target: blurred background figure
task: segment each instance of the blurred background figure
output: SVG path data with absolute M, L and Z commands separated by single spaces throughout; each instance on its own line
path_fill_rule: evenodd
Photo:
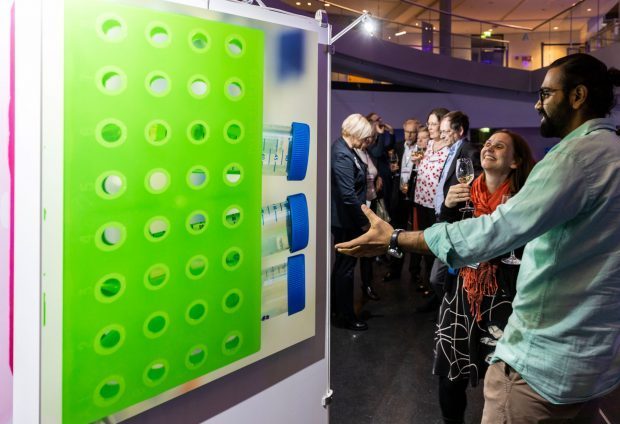
M 373 144 L 373 136 L 365 138 L 361 148 L 356 148 L 354 152 L 359 156 L 366 166 L 367 171 L 366 176 L 366 204 L 370 207 L 373 212 L 377 213 L 377 207 L 379 200 L 379 193 L 382 193 L 383 183 L 373 159 L 368 152 L 369 145 Z M 362 283 L 362 292 L 364 297 L 377 301 L 380 299 L 374 288 L 372 283 L 373 275 L 373 266 L 374 258 L 369 258 L 365 257 L 360 259 L 360 271 Z

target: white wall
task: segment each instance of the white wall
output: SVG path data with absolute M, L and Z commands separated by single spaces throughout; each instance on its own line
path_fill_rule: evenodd
M 0 157 L 0 388 L 0 424 L 10 423 L 12 418 L 12 375 L 9 365 L 9 283 L 10 221 L 10 181 L 8 147 L 9 141 L 9 128 L 8 115 L 10 96 L 9 88 L 10 84 L 10 13 L 12 1 L 8 0 L 0 0 L 0 7 Z
M 236 405 L 232 408 L 204 422 L 210 424 L 248 423 L 259 424 L 287 423 L 304 424 L 319 424 L 328 422 L 328 409 L 322 407 L 321 400 L 325 393 L 325 376 L 327 372 L 327 360 L 321 360 L 278 383 L 258 394 Z

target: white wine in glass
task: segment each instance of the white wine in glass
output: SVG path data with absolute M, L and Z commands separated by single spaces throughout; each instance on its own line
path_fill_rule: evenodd
M 471 183 L 474 178 L 474 169 L 472 161 L 468 158 L 457 159 L 456 170 L 456 175 L 457 179 L 460 183 L 467 184 Z M 459 211 L 464 212 L 470 212 L 475 209 L 470 205 L 468 200 L 463 208 L 460 208 Z
M 516 257 L 514 250 L 512 250 L 510 256 L 506 258 L 502 258 L 501 261 L 506 264 L 511 265 L 518 265 L 522 264 L 520 259 Z M 502 196 L 502 200 L 501 203 L 503 204 L 507 203 L 512 196 L 509 194 Z

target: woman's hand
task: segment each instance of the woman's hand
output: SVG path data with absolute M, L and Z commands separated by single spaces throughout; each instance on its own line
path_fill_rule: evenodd
M 378 175 L 375 181 L 375 188 L 376 192 L 380 192 L 382 190 L 383 186 L 383 182 L 381 177 L 379 176 Z
M 446 207 L 453 208 L 459 203 L 471 200 L 470 199 L 470 188 L 469 184 L 457 184 L 450 187 L 444 202 Z

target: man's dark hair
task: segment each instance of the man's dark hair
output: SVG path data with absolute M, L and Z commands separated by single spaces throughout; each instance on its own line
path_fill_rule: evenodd
M 451 111 L 444 116 L 443 119 L 449 119 L 451 128 L 452 130 L 457 131 L 462 128 L 463 130 L 463 136 L 467 136 L 469 128 L 469 119 L 467 115 L 460 111 Z
M 564 90 L 568 92 L 578 85 L 584 85 L 587 89 L 587 97 L 585 103 L 587 109 L 594 117 L 605 117 L 610 114 L 616 103 L 614 92 L 614 86 L 620 86 L 620 71 L 614 68 L 608 68 L 604 63 L 590 55 L 583 53 L 576 53 L 558 59 L 551 64 L 549 68 L 556 68 L 560 67 L 562 72 L 562 82 Z

